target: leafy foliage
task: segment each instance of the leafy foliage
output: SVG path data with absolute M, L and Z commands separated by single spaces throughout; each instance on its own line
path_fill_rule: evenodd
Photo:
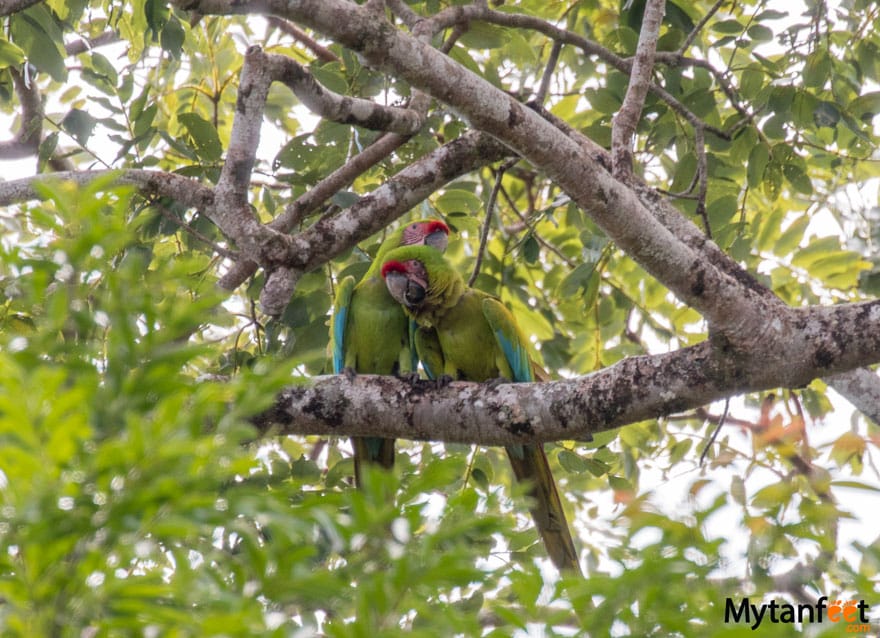
M 880 553 L 875 538 L 845 544 L 841 534 L 857 492 L 862 512 L 877 504 L 876 428 L 856 415 L 846 424 L 821 381 L 795 392 L 745 397 L 700 470 L 698 457 L 718 410 L 632 425 L 587 443 L 564 441 L 547 448 L 578 529 L 589 580 L 574 582 L 543 576 L 542 550 L 523 516 L 523 499 L 498 451 L 406 442 L 394 476 L 370 474 L 364 491 L 350 489 L 351 463 L 345 441 L 255 439 L 247 417 L 269 405 L 279 387 L 326 371 L 327 317 L 336 280 L 363 272 L 381 237 L 303 277 L 285 314 L 269 320 L 255 310 L 263 274 L 231 298 L 215 290 L 217 229 L 202 215 L 160 198 L 146 199 L 99 182 L 82 190 L 56 183 L 43 204 L 4 211 L 0 290 L 0 621 L 3 635 L 293 635 L 297 627 L 336 636 L 400 633 L 490 635 L 584 630 L 594 635 L 739 635 L 721 624 L 724 598 L 777 593 L 776 576 L 800 561 L 816 567 L 801 584 L 812 594 L 866 597 L 877 588 Z M 660 56 L 655 81 L 706 125 L 706 214 L 714 240 L 791 305 L 872 298 L 880 291 L 875 117 L 880 110 L 880 18 L 872 1 L 845 0 L 837 7 L 746 1 L 722 5 L 686 48 L 687 62 Z M 265 20 L 188 16 L 155 1 L 114 2 L 43 2 L 6 18 L 0 42 L 0 109 L 17 111 L 11 72 L 28 60 L 47 102 L 39 166 L 64 152 L 80 167 L 157 168 L 215 182 L 233 123 L 243 40 L 309 64 L 317 80 L 336 92 L 390 103 L 410 94 L 409 86 L 370 68 L 336 44 L 324 42 L 335 60 L 324 61 Z M 542 174 L 522 162 L 502 172 L 497 167 L 461 178 L 434 194 L 410 216 L 441 215 L 456 231 L 447 253 L 465 274 L 474 270 L 485 204 L 498 179 L 500 191 L 476 286 L 503 298 L 532 339 L 542 365 L 557 375 L 583 375 L 629 356 L 696 343 L 707 337 L 702 319 L 641 270 Z M 377 137 L 373 132 L 307 117 L 286 89 L 272 88 L 252 205 L 265 221 Z M 651 93 L 638 130 L 637 167 L 651 185 L 674 194 L 681 210 L 703 224 L 698 206 L 699 148 L 693 127 L 678 109 Z M 629 78 L 608 63 L 569 45 L 562 48 L 545 106 L 573 127 L 605 146 Z M 552 42 L 536 31 L 474 21 L 449 52 L 452 59 L 527 101 L 540 84 Z M 497 6 L 498 11 L 535 15 L 627 58 L 638 43 L 639 9 L 608 2 L 576 3 L 524 1 Z M 454 114 L 437 105 L 422 132 L 315 213 L 331 214 L 468 126 Z M 713 2 L 670 2 L 658 49 L 675 53 Z M 120 42 L 68 56 L 71 34 L 94 39 L 109 30 Z M 416 13 L 435 14 L 449 2 L 409 2 Z M 834 430 L 816 443 L 822 421 Z

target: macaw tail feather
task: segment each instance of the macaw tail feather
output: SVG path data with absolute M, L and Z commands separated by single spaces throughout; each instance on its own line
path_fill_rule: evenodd
M 533 500 L 530 510 L 549 556 L 558 569 L 581 574 L 578 557 L 555 483 L 542 445 L 518 445 L 505 448 L 516 478 L 519 482 L 528 482 L 531 486 L 530 494 Z
M 374 463 L 385 469 L 393 469 L 395 450 L 395 440 L 376 437 L 352 437 L 352 442 L 354 453 L 354 463 L 355 483 L 357 487 L 361 487 L 362 483 L 361 472 L 362 463 Z

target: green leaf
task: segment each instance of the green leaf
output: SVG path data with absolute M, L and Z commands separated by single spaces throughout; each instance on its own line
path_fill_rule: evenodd
M 764 143 L 760 143 L 753 148 L 749 155 L 747 173 L 747 180 L 750 188 L 755 188 L 760 185 L 763 180 L 765 171 L 770 159 L 770 151 L 768 146 Z
M 324 66 L 312 65 L 309 69 L 310 73 L 317 79 L 319 83 L 328 89 L 342 95 L 348 94 L 348 84 L 345 75 L 330 65 Z
M 789 13 L 781 11 L 768 9 L 760 12 L 755 17 L 755 22 L 760 22 L 780 19 L 788 17 Z
M 84 146 L 91 135 L 96 124 L 96 120 L 88 113 L 79 109 L 73 109 L 67 113 L 60 125 L 75 138 L 79 144 Z
M 12 66 L 18 66 L 25 60 L 25 54 L 22 49 L 4 38 L 0 37 L 0 68 L 4 68 Z
M 161 31 L 160 42 L 162 48 L 170 54 L 174 59 L 180 59 L 185 37 L 185 32 L 180 22 L 177 17 L 172 15 Z
M 465 46 L 475 49 L 495 49 L 503 47 L 508 42 L 508 34 L 506 29 L 495 25 L 488 24 L 484 22 L 474 21 L 469 24 L 467 29 L 460 39 L 460 42 Z
M 148 33 L 144 35 L 150 35 L 153 42 L 158 42 L 160 33 L 167 23 L 170 12 L 165 2 L 161 0 L 145 0 L 143 7 L 148 29 Z
M 584 92 L 584 96 L 595 110 L 601 113 L 610 114 L 616 113 L 619 109 L 622 103 L 620 98 L 610 90 L 603 88 L 598 89 L 589 89 Z
M 574 474 L 580 473 L 588 469 L 588 465 L 585 459 L 573 452 L 564 449 L 559 452 L 558 457 L 557 457 L 561 466 L 567 471 Z
M 583 458 L 586 468 L 593 476 L 598 477 L 606 475 L 611 469 L 610 465 L 596 458 L 585 457 L 587 458 Z
M 744 25 L 735 19 L 729 19 L 727 20 L 719 21 L 711 24 L 711 29 L 717 33 L 728 34 L 741 34 L 745 29 Z
M 814 120 L 817 126 L 832 128 L 839 122 L 841 116 L 838 107 L 834 103 L 827 101 L 819 102 L 814 113 Z
M 806 87 L 822 87 L 830 79 L 831 69 L 831 60 L 826 49 L 819 49 L 808 56 L 804 67 L 803 80 Z
M 769 28 L 761 24 L 754 24 L 748 28 L 747 33 L 749 37 L 756 41 L 771 41 L 774 37 L 773 31 Z
M 24 51 L 29 62 L 36 66 L 38 70 L 47 73 L 57 82 L 64 82 L 67 78 L 67 71 L 62 48 L 63 36 L 54 19 L 46 7 L 39 4 L 31 7 L 25 11 L 13 15 L 10 19 L 10 31 L 12 41 Z
M 38 159 L 40 166 L 45 166 L 54 153 L 59 139 L 59 133 L 56 131 L 46 136 L 40 144 L 38 154 Z
M 448 189 L 435 199 L 433 203 L 436 209 L 443 215 L 451 215 L 452 213 L 464 211 L 470 214 L 474 214 L 482 211 L 483 207 L 482 201 L 472 192 L 468 190 L 458 189 Z
M 802 167 L 791 163 L 787 163 L 783 165 L 783 173 L 785 177 L 792 185 L 796 191 L 806 195 L 811 195 L 813 190 L 811 181 Z
M 835 236 L 829 236 L 825 237 L 812 239 L 806 247 L 802 248 L 796 252 L 792 259 L 793 266 L 804 268 L 809 270 L 811 264 L 820 259 L 830 254 L 840 252 L 841 248 L 840 239 Z
M 847 110 L 851 114 L 855 117 L 863 121 L 868 122 L 872 120 L 880 111 L 880 91 L 876 91 L 863 94 L 851 102 Z
M 730 493 L 736 503 L 744 506 L 746 502 L 746 495 L 745 484 L 741 476 L 735 474 L 731 479 Z
M 153 103 L 141 111 L 134 121 L 134 132 L 137 137 L 144 135 L 150 128 L 158 111 L 158 103 Z
M 740 83 L 740 90 L 744 98 L 749 99 L 753 99 L 763 87 L 765 75 L 759 68 L 751 67 L 743 71 Z
M 526 263 L 532 264 L 538 261 L 540 254 L 540 246 L 534 235 L 530 232 L 526 237 L 522 245 L 522 253 Z
M 784 256 L 792 252 L 799 244 L 802 240 L 807 227 L 812 219 L 807 215 L 802 215 L 793 221 L 780 236 L 775 242 L 773 250 L 776 255 Z
M 794 484 L 786 481 L 780 481 L 769 485 L 757 491 L 753 497 L 751 503 L 753 507 L 765 509 L 775 509 L 789 502 L 795 490 Z
M 349 191 L 341 191 L 336 192 L 331 199 L 333 203 L 343 209 L 351 206 L 360 200 L 360 196 L 356 193 Z
M 575 296 L 581 288 L 586 289 L 592 278 L 596 275 L 595 270 L 595 264 L 586 262 L 578 265 L 560 282 L 556 292 L 556 297 L 562 299 Z
M 212 124 L 197 114 L 191 112 L 178 114 L 178 120 L 185 128 L 200 158 L 208 162 L 215 162 L 220 160 L 223 149 L 216 129 Z

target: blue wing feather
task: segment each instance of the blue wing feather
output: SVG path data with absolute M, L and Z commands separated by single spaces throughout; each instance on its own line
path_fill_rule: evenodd
M 492 330 L 494 336 L 512 372 L 512 381 L 519 382 L 528 382 L 535 381 L 531 361 L 527 349 L 513 315 L 497 298 L 488 297 L 483 300 L 483 312 Z
M 515 382 L 530 382 L 534 380 L 532 372 L 531 364 L 528 353 L 518 339 L 514 343 L 504 335 L 502 330 L 496 329 L 494 332 L 496 340 L 501 347 L 505 357 L 511 368 Z
M 355 284 L 353 277 L 346 277 L 338 286 L 333 312 L 331 316 L 331 355 L 334 374 L 339 374 L 345 368 L 345 334 L 353 289 Z
M 343 347 L 345 326 L 347 322 L 348 314 L 348 308 L 344 307 L 334 312 L 333 318 L 334 322 L 333 339 L 333 351 L 332 355 L 333 365 L 333 372 L 338 375 L 344 367 L 344 351 Z
M 411 364 L 410 371 L 415 372 L 418 370 L 419 358 L 416 346 L 416 332 L 418 329 L 418 324 L 410 317 L 408 322 L 410 357 Z

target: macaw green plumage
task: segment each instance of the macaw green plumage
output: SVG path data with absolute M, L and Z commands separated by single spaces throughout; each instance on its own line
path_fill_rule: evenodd
M 381 270 L 391 296 L 398 300 L 419 326 L 415 339 L 416 350 L 428 375 L 434 379 L 444 374 L 459 380 L 482 381 L 502 378 L 517 382 L 535 381 L 534 368 L 523 336 L 512 313 L 495 297 L 468 287 L 440 253 L 427 246 L 411 246 L 388 251 Z M 542 445 L 513 445 L 505 448 L 517 481 L 530 483 L 534 503 L 531 512 L 551 559 L 558 568 L 580 572 L 577 555 L 555 483 Z
M 381 245 L 373 262 L 361 280 L 356 284 L 353 277 L 347 277 L 338 284 L 331 322 L 330 333 L 333 370 L 337 374 L 346 369 L 365 374 L 403 374 L 416 371 L 417 360 L 412 342 L 411 322 L 398 304 L 389 294 L 380 273 L 380 269 L 386 252 L 403 245 L 428 245 L 444 251 L 449 230 L 440 220 L 423 220 L 404 225 L 388 235 Z M 361 485 L 361 465 L 365 462 L 374 462 L 389 470 L 394 464 L 394 440 L 375 437 L 352 437 L 356 484 Z

